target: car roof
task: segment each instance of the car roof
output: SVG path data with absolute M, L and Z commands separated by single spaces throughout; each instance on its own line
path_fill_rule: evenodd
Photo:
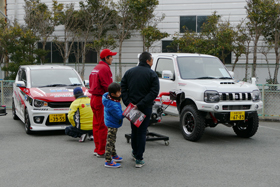
M 19 67 L 24 68 L 29 68 L 30 70 L 45 69 L 73 69 L 73 68 L 68 66 L 54 65 L 23 65 Z

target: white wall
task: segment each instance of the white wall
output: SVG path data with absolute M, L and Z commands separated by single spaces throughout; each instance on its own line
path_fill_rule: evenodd
M 157 27 L 162 31 L 167 32 L 172 35 L 169 38 L 165 38 L 164 40 L 172 39 L 172 36 L 174 33 L 179 32 L 180 16 L 193 15 L 211 15 L 215 10 L 219 16 L 220 14 L 223 20 L 230 20 L 232 24 L 237 25 L 240 21 L 246 17 L 246 11 L 244 7 L 246 6 L 246 0 L 171 0 L 159 0 L 159 4 L 155 11 L 155 12 L 159 17 L 164 13 L 166 17 Z M 122 54 L 122 62 L 133 63 L 137 62 L 137 54 L 142 53 L 142 42 L 141 37 L 138 32 L 130 39 L 125 41 L 123 45 Z M 15 18 L 22 24 L 24 24 L 24 11 L 23 7 L 24 3 L 24 0 L 8 0 L 7 5 L 7 11 L 8 17 L 11 21 Z M 257 75 L 261 81 L 260 83 L 265 83 L 265 78 L 267 78 L 267 72 L 266 68 L 262 68 L 263 73 L 257 73 Z M 162 43 L 157 41 L 150 50 L 150 52 L 161 52 Z M 75 7 L 78 8 L 78 2 L 81 0 L 58 0 L 58 3 L 63 3 L 67 4 L 71 3 L 75 3 Z M 266 63 L 263 55 L 259 53 L 257 63 L 262 64 Z M 275 63 L 275 56 L 273 50 L 268 56 L 271 63 Z M 54 35 L 60 35 L 64 27 L 60 26 L 61 27 L 56 28 Z M 51 6 L 53 0 L 40 0 L 48 5 Z M 245 63 L 245 56 L 243 55 L 240 59 L 238 63 Z M 242 71 L 242 69 L 237 68 L 235 75 L 239 74 L 238 71 Z M 114 62 L 118 62 L 118 55 L 114 58 Z M 250 63 L 252 63 L 252 54 L 250 54 Z M 232 54 L 232 61 L 233 63 L 235 58 Z M 118 52 L 118 48 L 112 50 Z M 116 2 L 119 0 L 114 0 L 112 1 Z

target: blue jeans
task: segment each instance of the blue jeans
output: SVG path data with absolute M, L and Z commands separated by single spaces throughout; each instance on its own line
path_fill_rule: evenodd
M 93 133 L 93 131 L 91 130 L 82 130 L 72 126 L 69 126 L 65 128 L 65 134 L 75 138 L 80 137 L 81 137 L 82 134 L 87 134 L 92 135 Z
M 152 108 L 147 108 L 142 111 L 146 116 L 144 120 L 141 125 L 137 128 L 132 122 L 131 125 L 131 142 L 132 152 L 136 159 L 139 160 L 143 160 L 143 154 L 145 150 L 146 138 L 147 129 L 149 125 L 151 115 L 152 111 Z

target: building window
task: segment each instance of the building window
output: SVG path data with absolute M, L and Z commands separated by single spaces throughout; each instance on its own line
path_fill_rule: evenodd
M 72 47 L 72 52 L 69 56 L 69 63 L 75 63 L 77 62 L 82 63 L 82 54 L 81 56 L 82 51 L 82 47 L 81 42 L 74 42 L 73 46 Z M 97 63 L 97 52 L 94 52 L 96 51 L 92 49 L 88 49 L 86 53 L 85 63 Z M 79 56 L 79 60 L 80 61 L 76 60 Z M 90 44 L 90 42 L 87 43 Z
M 169 45 L 174 41 L 170 40 L 162 40 L 162 53 L 168 53 L 177 52 L 177 46 L 173 46 Z
M 0 12 L 1 10 L 0 14 L 0 18 L 5 18 L 6 11 L 5 10 L 5 0 L 0 0 Z
M 183 33 L 187 30 L 194 32 L 199 32 L 197 33 L 201 32 L 201 26 L 207 21 L 207 17 L 209 16 L 180 16 L 180 33 Z

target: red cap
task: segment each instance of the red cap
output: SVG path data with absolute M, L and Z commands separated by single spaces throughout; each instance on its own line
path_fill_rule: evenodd
M 103 49 L 100 54 L 100 58 L 102 59 L 108 56 L 113 56 L 117 54 L 117 52 L 112 52 L 111 50 L 107 49 Z

